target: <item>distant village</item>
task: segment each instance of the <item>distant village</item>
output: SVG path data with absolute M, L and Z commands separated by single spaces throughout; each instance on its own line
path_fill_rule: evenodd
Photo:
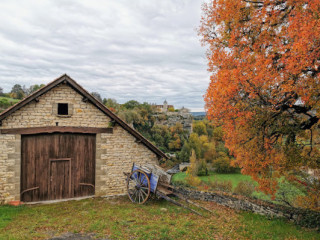
M 183 129 L 188 131 L 190 134 L 192 131 L 192 125 L 193 117 L 189 110 L 189 109 L 183 107 L 180 109 L 175 109 L 173 105 L 169 105 L 167 101 L 165 100 L 162 105 L 158 105 L 154 104 L 152 105 L 155 106 L 159 113 L 155 115 L 157 119 L 156 124 L 162 125 L 166 125 L 170 127 L 176 125 L 177 123 L 181 123 L 183 125 Z M 167 117 L 163 117 L 164 114 Z

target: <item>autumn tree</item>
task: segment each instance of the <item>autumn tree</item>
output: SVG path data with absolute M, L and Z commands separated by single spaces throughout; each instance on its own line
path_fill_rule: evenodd
M 193 124 L 193 132 L 197 133 L 199 135 L 207 135 L 207 132 L 205 123 L 202 121 L 195 121 Z
M 108 99 L 104 98 L 103 100 L 103 104 L 107 107 L 113 112 L 117 113 L 118 112 L 120 108 L 120 104 L 118 103 L 117 102 L 115 99 L 109 98 Z
M 172 140 L 168 143 L 168 146 L 170 150 L 180 150 L 181 148 L 181 141 L 180 136 L 176 133 L 175 133 Z
M 195 151 L 192 148 L 190 159 L 190 165 L 187 170 L 186 175 L 187 173 L 186 180 L 189 185 L 198 186 L 200 185 L 201 181 L 197 176 L 198 171 L 198 167 L 199 163 L 198 159 L 197 159 Z
M 236 158 L 236 162 L 242 169 L 243 173 L 251 175 L 260 183 L 260 188 L 268 193 L 274 193 L 277 188 L 277 178 L 284 174 L 289 180 L 297 180 L 296 176 L 303 174 L 303 168 L 320 168 L 319 140 L 320 94 L 319 74 L 320 70 L 320 0 L 260 0 L 256 1 L 242 0 L 213 0 L 203 6 L 203 14 L 199 31 L 203 44 L 208 47 L 207 56 L 211 80 L 205 96 L 206 107 L 208 118 L 220 123 L 223 129 L 226 145 Z
M 15 84 L 12 88 L 12 89 L 10 93 L 10 97 L 17 99 L 21 99 L 25 97 L 25 93 L 21 85 L 19 84 Z
M 123 105 L 124 108 L 128 109 L 132 109 L 139 106 L 141 104 L 139 102 L 134 100 L 131 100 L 129 101 L 124 104 Z

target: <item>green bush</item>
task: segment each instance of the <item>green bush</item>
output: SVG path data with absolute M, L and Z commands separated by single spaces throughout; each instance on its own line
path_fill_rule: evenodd
M 225 192 L 231 192 L 232 190 L 232 182 L 230 180 L 226 181 L 220 181 L 214 180 L 210 180 L 208 183 L 208 184 L 211 189 Z
M 193 187 L 186 182 L 186 181 L 181 180 L 177 180 L 171 183 L 174 184 L 172 185 L 179 187 L 188 187 L 186 188 Z
M 9 99 L 3 98 L 1 99 L 0 100 L 0 107 L 5 108 L 9 107 L 10 106 L 10 102 L 7 100 Z
M 221 156 L 214 160 L 212 165 L 217 173 L 232 173 L 236 172 L 237 168 L 232 167 L 230 164 L 231 164 L 231 160 L 226 154 L 222 154 Z
M 245 196 L 250 197 L 253 193 L 255 191 L 255 187 L 253 183 L 250 181 L 240 181 L 234 190 L 234 194 L 235 192 L 236 194 Z
M 303 192 L 300 190 L 298 188 L 287 181 L 283 181 L 278 183 L 278 189 L 276 193 L 275 200 L 277 202 L 284 205 L 293 206 L 297 198 L 297 196 L 299 196 L 303 195 Z
M 208 176 L 208 169 L 207 164 L 205 160 L 201 160 L 199 164 L 198 163 L 197 176 Z

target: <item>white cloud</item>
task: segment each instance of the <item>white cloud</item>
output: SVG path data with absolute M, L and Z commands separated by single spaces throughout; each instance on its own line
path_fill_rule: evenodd
M 103 97 L 111 97 L 123 102 L 133 99 L 142 101 L 162 103 L 164 99 L 178 107 L 184 106 L 193 109 L 204 108 L 203 95 L 209 83 L 209 75 L 206 71 L 205 49 L 200 46 L 199 38 L 195 29 L 199 26 L 202 0 L 138 0 L 132 1 L 126 0 L 108 1 L 90 0 L 74 1 L 54 0 L 50 1 L 40 0 L 19 1 L 9 0 L 1 1 L 0 16 L 0 86 L 9 91 L 14 83 L 26 85 L 46 83 L 65 73 L 72 77 L 88 90 L 100 92 Z

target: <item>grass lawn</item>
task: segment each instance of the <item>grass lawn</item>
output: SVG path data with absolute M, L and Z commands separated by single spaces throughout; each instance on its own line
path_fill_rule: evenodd
M 3 99 L 7 99 L 10 103 L 14 104 L 20 101 L 19 99 L 15 99 L 6 97 L 0 97 L 0 101 Z
M 256 185 L 256 183 L 251 177 L 246 175 L 242 175 L 241 173 L 221 174 L 213 172 L 211 172 L 210 171 L 209 176 L 201 176 L 199 177 L 202 181 L 207 182 L 210 180 L 213 181 L 213 180 L 224 181 L 231 181 L 234 189 L 237 186 L 240 181 L 244 181 L 245 180 L 254 182 Z M 178 173 L 173 175 L 172 181 L 185 181 L 186 176 L 186 172 L 180 172 Z
M 44 239 L 61 235 L 66 232 L 77 233 L 95 233 L 97 238 L 124 239 L 320 239 L 320 233 L 311 230 L 303 229 L 285 221 L 277 219 L 269 220 L 264 217 L 250 213 L 238 212 L 215 204 L 211 202 L 197 202 L 212 210 L 214 214 L 205 213 L 204 217 L 193 214 L 164 200 L 150 200 L 144 205 L 137 205 L 130 202 L 126 196 L 114 199 L 107 199 L 99 198 L 65 202 L 47 205 L 31 205 L 19 207 L 0 206 L 0 239 Z
M 8 108 L 16 103 L 20 101 L 21 100 L 10 98 L 4 97 L 0 97 L 0 112 L 1 112 Z
M 225 174 L 219 173 L 211 172 L 210 171 L 209 176 L 201 176 L 199 177 L 203 182 L 208 183 L 208 181 L 215 181 L 213 180 L 222 181 L 231 181 L 233 189 L 237 186 L 240 181 L 249 181 L 253 182 L 257 187 L 258 183 L 251 178 L 251 177 L 247 175 L 243 175 L 240 173 L 235 173 Z M 277 203 L 280 203 L 276 201 L 272 201 L 270 196 L 258 191 L 254 191 L 252 195 L 252 196 L 257 198 L 260 199 L 270 201 Z M 186 179 L 186 172 L 180 172 L 178 173 L 173 175 L 172 180 L 172 182 L 178 181 L 182 182 L 186 182 L 185 177 Z M 291 188 L 287 190 L 293 191 L 296 193 L 295 194 L 299 195 L 303 194 L 300 190 L 295 187 L 291 185 L 281 185 L 285 187 L 291 186 L 289 187 Z

